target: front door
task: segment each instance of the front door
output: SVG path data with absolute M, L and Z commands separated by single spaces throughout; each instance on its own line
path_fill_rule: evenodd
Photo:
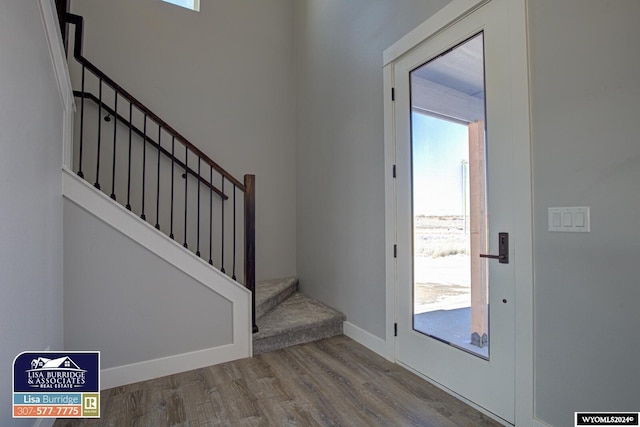
M 518 172 L 512 140 L 507 12 L 505 0 L 492 0 L 458 22 L 442 31 L 398 60 L 394 67 L 397 180 L 396 186 L 397 234 L 397 361 L 512 424 L 515 417 L 515 330 L 514 209 L 511 196 L 519 190 L 511 177 Z

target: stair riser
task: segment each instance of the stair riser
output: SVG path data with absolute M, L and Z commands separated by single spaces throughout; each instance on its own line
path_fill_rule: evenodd
M 315 327 L 264 338 L 253 341 L 253 354 L 258 354 L 273 351 L 292 346 L 343 334 L 343 320 L 326 324 L 320 327 Z
M 297 282 L 294 286 L 290 286 L 285 289 L 281 292 L 271 298 L 256 306 L 256 319 L 259 319 L 275 307 L 288 298 L 297 290 Z

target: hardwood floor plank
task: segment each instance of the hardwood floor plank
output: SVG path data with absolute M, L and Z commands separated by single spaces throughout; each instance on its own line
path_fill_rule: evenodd
M 357 374 L 358 370 L 350 370 L 346 371 L 339 369 L 340 364 L 325 354 L 314 352 L 312 347 L 301 347 L 293 354 L 300 358 L 296 359 L 303 369 L 308 372 L 308 376 L 314 383 L 319 390 L 316 394 L 322 393 L 327 399 L 325 411 L 332 411 L 341 415 L 348 414 L 348 419 L 338 421 L 342 425 L 347 422 L 353 425 L 370 425 L 374 420 L 381 421 L 377 412 L 372 411 L 361 392 L 361 387 L 364 382 L 360 380 Z M 338 402 L 341 407 L 335 407 Z M 309 399 L 315 398 L 312 394 Z M 327 377 L 331 381 L 326 381 Z M 316 357 L 319 353 L 320 357 Z
M 318 347 L 306 349 L 307 369 L 314 373 L 319 378 L 329 377 L 337 388 L 336 392 L 353 405 L 360 417 L 358 425 L 382 425 L 387 424 L 384 420 L 393 420 L 389 425 L 407 424 L 402 420 L 407 419 L 410 425 L 430 425 L 423 423 L 411 413 L 411 409 L 398 408 L 396 396 L 385 399 L 380 397 L 388 397 L 381 393 L 371 393 L 370 382 L 379 379 L 381 375 L 373 375 L 363 376 L 359 375 L 361 370 L 344 364 L 345 357 L 335 357 L 342 353 L 334 353 L 334 357 L 317 351 Z M 406 400 L 408 396 L 401 396 L 400 402 Z
M 169 392 L 165 398 L 167 403 L 167 423 L 171 426 L 183 423 L 186 421 L 185 411 L 182 397 L 179 391 L 174 389 L 169 391 Z
M 122 393 L 114 395 L 110 395 L 104 407 L 101 407 L 101 415 L 107 413 L 112 413 L 116 416 L 113 417 L 113 425 L 126 425 L 129 419 L 134 419 L 142 414 L 138 406 L 131 405 L 131 395 L 134 394 L 139 397 L 142 391 L 138 390 L 131 393 Z
M 316 342 L 258 355 L 254 357 L 106 390 L 101 393 L 101 419 L 56 420 L 54 427 L 100 426 L 151 426 L 155 427 L 236 426 L 482 426 L 492 427 L 501 425 L 491 419 L 399 366 L 391 363 L 345 336 L 339 336 Z
M 205 406 L 201 402 L 202 407 L 200 407 L 200 411 L 206 411 L 206 415 L 214 414 L 214 417 L 210 418 L 213 421 L 214 425 L 230 425 L 230 421 L 226 413 L 226 409 L 224 404 L 225 396 L 218 390 L 211 390 L 208 395 L 210 399 L 209 402 L 212 404 Z
M 388 371 L 389 363 L 387 360 L 371 352 L 367 349 L 359 345 L 355 346 L 349 344 L 358 344 L 345 336 L 340 336 L 333 340 L 323 340 L 318 342 L 316 346 L 309 347 L 308 351 L 318 354 L 324 354 L 332 358 L 337 366 L 350 372 L 354 375 L 360 377 L 362 382 L 369 381 L 383 375 Z M 367 360 L 358 353 L 361 348 L 367 351 Z

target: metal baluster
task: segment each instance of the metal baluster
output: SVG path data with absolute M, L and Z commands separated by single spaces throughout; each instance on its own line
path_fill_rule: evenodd
M 115 93 L 114 112 L 115 112 L 114 116 L 113 125 L 113 151 L 112 174 L 112 191 L 110 197 L 114 200 L 116 200 L 115 189 L 116 162 L 116 139 L 117 129 L 118 107 L 118 93 L 116 89 Z
M 196 255 L 200 257 L 201 253 L 200 252 L 200 189 L 201 167 L 201 159 L 202 158 L 198 157 L 198 175 L 197 198 L 197 246 Z
M 130 198 L 131 192 L 131 165 L 132 143 L 132 131 L 133 115 L 132 117 L 133 111 L 133 103 L 129 102 L 130 107 L 129 110 L 129 135 L 128 158 L 128 170 L 127 193 L 127 200 L 126 209 L 131 210 Z
M 187 214 L 188 184 L 188 146 L 185 146 L 185 188 L 184 197 L 185 203 L 184 226 L 184 241 L 183 246 L 188 249 L 187 238 Z
M 100 160 L 101 138 L 101 128 L 102 112 L 101 114 L 102 108 L 102 80 L 100 77 L 99 82 L 99 102 L 98 109 L 99 107 L 98 120 L 98 128 L 97 149 L 96 172 L 96 180 L 94 184 L 94 188 L 100 189 L 99 177 L 100 167 Z
M 146 173 L 146 146 L 147 132 L 146 134 L 147 126 L 147 115 L 145 112 L 144 116 L 143 131 L 143 142 L 142 175 L 142 194 L 141 219 L 146 220 L 145 209 L 145 195 Z
M 234 183 L 233 190 L 233 262 L 232 279 L 236 280 L 236 223 L 236 198 L 237 188 Z
M 224 262 L 224 207 L 224 202 L 222 202 L 221 205 L 221 267 L 220 269 L 222 273 L 225 273 Z M 224 175 L 222 175 L 222 179 L 221 190 L 222 194 L 226 194 L 224 192 L 224 187 L 225 179 Z
M 213 195 L 212 197 L 213 192 L 212 187 L 213 189 L 213 168 L 214 167 L 210 166 L 210 185 L 209 189 L 210 197 L 210 212 L 209 219 L 210 219 L 209 223 L 210 227 L 209 246 L 209 251 L 210 255 L 209 260 L 209 264 L 213 265 L 212 246 L 212 242 L 213 230 L 212 232 L 213 225 L 212 221 L 213 217 L 212 215 L 213 203 Z
M 170 233 L 169 238 L 174 239 L 173 227 L 174 219 L 174 175 L 175 153 L 175 136 L 172 135 L 172 140 L 171 163 L 171 195 L 170 218 Z
M 77 174 L 79 177 L 84 178 L 84 174 L 82 170 L 83 150 L 83 139 L 84 111 L 85 89 L 85 67 L 83 64 L 82 69 L 82 84 L 81 101 L 80 124 L 80 129 L 79 152 L 79 168 Z
M 157 168 L 157 181 L 156 186 L 157 184 L 156 199 L 156 221 L 155 228 L 160 230 L 159 219 L 159 207 L 160 201 L 159 203 L 160 197 L 159 199 L 160 193 L 160 165 L 161 143 L 161 133 L 162 127 L 158 125 L 158 145 Z

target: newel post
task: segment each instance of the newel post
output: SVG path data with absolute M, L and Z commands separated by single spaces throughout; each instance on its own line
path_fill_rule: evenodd
M 258 332 L 255 316 L 255 175 L 246 174 L 244 178 L 245 193 L 244 198 L 244 227 L 245 249 L 245 285 L 252 293 L 252 327 L 253 333 Z

